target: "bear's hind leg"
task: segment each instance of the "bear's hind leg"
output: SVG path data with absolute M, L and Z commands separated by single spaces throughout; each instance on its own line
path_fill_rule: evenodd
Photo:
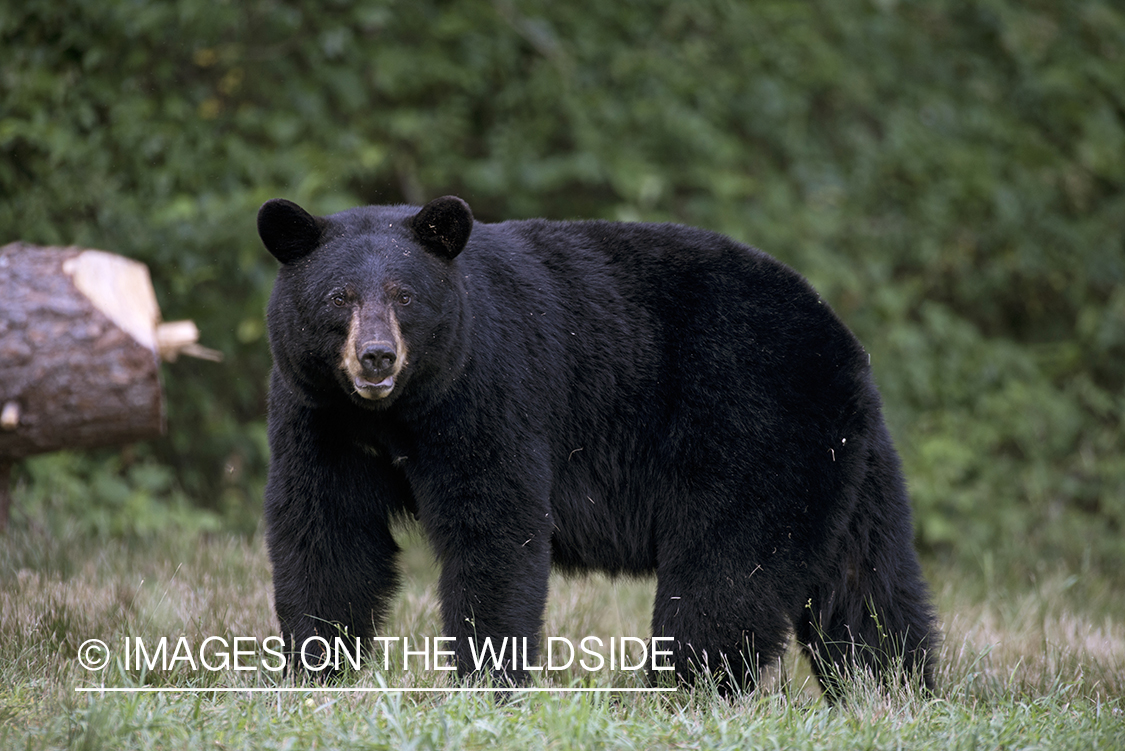
M 693 563 L 675 570 L 665 565 L 659 571 L 653 618 L 653 637 L 673 637 L 675 641 L 659 643 L 659 650 L 670 650 L 677 680 L 686 685 L 695 685 L 700 679 L 713 681 L 720 694 L 727 695 L 737 690 L 751 691 L 757 686 L 762 667 L 774 664 L 785 651 L 789 636 L 789 624 L 763 571 L 747 572 L 740 566 L 717 565 L 710 569 L 704 563 L 706 556 L 692 557 Z
M 873 527 L 863 536 L 865 544 L 849 550 L 835 582 L 826 582 L 816 587 L 794 620 L 796 638 L 809 658 L 820 685 L 830 701 L 842 699 L 842 689 L 858 673 L 867 673 L 887 688 L 911 682 L 929 691 L 934 688 L 933 665 L 940 639 L 927 588 L 909 541 L 892 543 L 884 537 L 887 531 Z

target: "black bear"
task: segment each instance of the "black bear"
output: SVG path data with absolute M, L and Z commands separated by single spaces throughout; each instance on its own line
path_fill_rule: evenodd
M 471 652 L 485 637 L 527 639 L 526 661 L 536 659 L 551 569 L 657 576 L 652 634 L 673 637 L 671 662 L 683 682 L 708 672 L 723 689 L 752 686 L 759 667 L 778 659 L 793 632 L 830 697 L 858 669 L 887 680 L 901 670 L 930 688 L 938 631 L 913 545 L 908 497 L 864 349 L 810 285 L 793 270 L 758 250 L 711 232 L 671 224 L 545 221 L 476 222 L 465 201 L 449 195 L 422 206 L 361 207 L 320 218 L 283 199 L 267 201 L 258 214 L 259 237 L 281 265 L 267 311 L 273 363 L 269 397 L 270 472 L 264 500 L 277 616 L 290 650 L 317 649 L 313 635 L 371 636 L 380 628 L 399 580 L 391 520 L 410 513 L 418 519 L 438 559 L 443 622 L 461 673 L 472 673 Z M 495 677 L 518 684 L 528 679 L 523 663 L 508 658 Z

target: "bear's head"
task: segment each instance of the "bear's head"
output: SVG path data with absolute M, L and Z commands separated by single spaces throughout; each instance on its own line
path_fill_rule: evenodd
M 329 400 L 343 392 L 354 402 L 369 407 L 385 407 L 398 399 L 408 380 L 451 370 L 464 317 L 464 296 L 461 276 L 454 263 L 468 241 L 474 223 L 471 209 L 462 199 L 446 195 L 419 209 L 405 206 L 363 207 L 317 218 L 290 201 L 275 199 L 263 204 L 258 214 L 258 232 L 266 247 L 282 265 L 270 299 L 268 314 L 270 345 L 278 372 L 292 386 L 300 389 L 309 401 Z

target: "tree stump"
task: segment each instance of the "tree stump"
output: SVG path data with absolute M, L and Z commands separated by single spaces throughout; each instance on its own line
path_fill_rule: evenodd
M 164 432 L 165 423 L 159 361 L 184 353 L 216 359 L 217 353 L 197 345 L 198 332 L 190 321 L 163 324 L 146 265 L 102 251 L 77 248 L 53 248 L 14 243 L 0 247 L 0 531 L 6 526 L 10 501 L 7 477 L 12 462 L 25 456 L 67 448 L 88 448 L 155 438 Z

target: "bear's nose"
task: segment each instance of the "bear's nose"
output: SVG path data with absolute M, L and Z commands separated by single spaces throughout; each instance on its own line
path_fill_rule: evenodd
M 362 345 L 359 359 L 365 373 L 372 375 L 383 375 L 392 368 L 396 361 L 396 351 L 391 343 L 379 341 L 372 341 Z

